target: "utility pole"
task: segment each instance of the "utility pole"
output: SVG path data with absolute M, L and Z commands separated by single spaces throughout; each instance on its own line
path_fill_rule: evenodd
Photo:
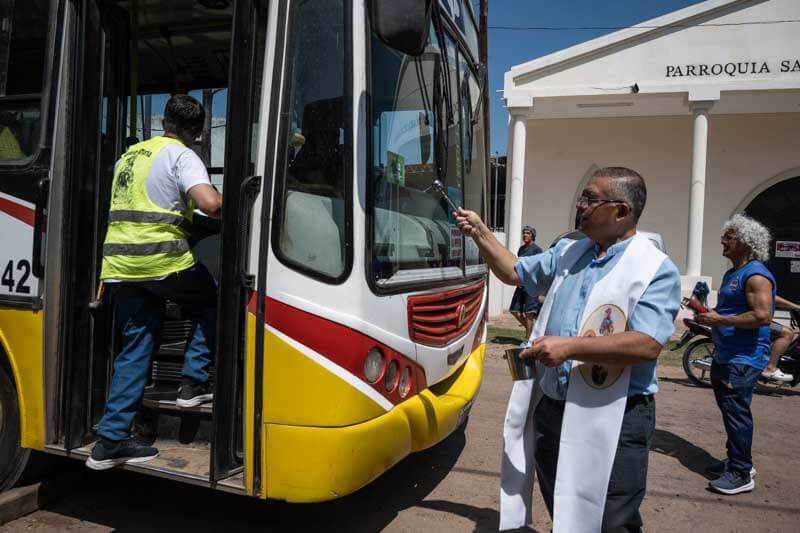
M 495 231 L 499 227 L 498 220 L 499 209 L 498 208 L 498 191 L 499 167 L 504 167 L 507 166 L 499 163 L 499 153 L 495 151 L 495 155 L 492 159 L 492 167 L 494 170 L 494 178 L 493 182 L 494 184 L 492 192 L 493 194 L 493 210 L 492 214 L 493 228 Z
M 151 131 L 152 121 L 152 95 L 148 94 L 143 97 L 142 125 L 142 140 L 150 139 L 152 135 Z
M 485 143 L 484 152 L 488 156 L 491 152 L 490 142 L 489 93 L 490 90 L 488 77 L 489 73 L 488 66 L 488 0 L 480 0 L 479 15 L 479 60 L 484 67 L 484 88 L 482 97 L 484 136 Z M 485 172 L 488 183 L 490 171 L 490 157 L 486 157 L 487 165 Z M 485 189 L 489 189 L 489 184 L 485 183 Z

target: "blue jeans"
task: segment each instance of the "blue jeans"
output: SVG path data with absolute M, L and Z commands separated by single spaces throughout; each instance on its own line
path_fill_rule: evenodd
M 207 369 L 212 360 L 216 342 L 216 283 L 206 267 L 199 263 L 189 269 L 173 274 L 162 280 L 113 284 L 111 290 L 115 319 L 121 335 L 121 349 L 115 358 L 113 375 L 104 413 L 96 434 L 110 440 L 123 440 L 129 438 L 133 421 L 142 401 L 151 359 L 159 344 L 165 300 L 169 299 L 189 309 L 193 324 L 192 334 L 186 346 L 182 376 L 203 383 L 208 379 Z
M 716 400 L 722 414 L 723 421 L 727 436 L 726 448 L 729 463 L 728 468 L 748 478 L 752 467 L 752 459 L 751 452 L 753 433 L 753 420 L 750 408 L 754 387 L 761 372 L 759 368 L 738 364 L 720 364 L 714 361 L 711 367 L 711 380 Z

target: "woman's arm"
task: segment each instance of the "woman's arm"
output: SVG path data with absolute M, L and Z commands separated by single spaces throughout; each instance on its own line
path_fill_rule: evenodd
M 772 284 L 766 277 L 759 275 L 753 275 L 746 281 L 745 294 L 750 311 L 736 315 L 720 315 L 714 311 L 698 314 L 697 319 L 699 323 L 715 327 L 722 326 L 731 326 L 742 329 L 757 329 L 763 326 L 767 326 L 771 323 L 773 311 Z

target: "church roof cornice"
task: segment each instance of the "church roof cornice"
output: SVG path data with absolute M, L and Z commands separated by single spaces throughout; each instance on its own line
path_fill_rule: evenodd
M 545 75 L 565 69 L 600 56 L 606 55 L 664 35 L 703 23 L 740 10 L 747 7 L 763 3 L 770 0 L 708 0 L 635 25 L 579 44 L 513 67 L 506 73 L 505 90 L 512 90 L 517 83 L 528 82 Z

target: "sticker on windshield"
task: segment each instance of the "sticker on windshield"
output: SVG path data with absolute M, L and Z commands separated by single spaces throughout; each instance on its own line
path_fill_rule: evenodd
M 384 173 L 387 182 L 397 184 L 402 187 L 405 187 L 406 181 L 405 157 L 397 153 L 387 150 L 386 161 L 386 165 Z
M 454 226 L 450 226 L 450 259 L 459 259 L 463 256 L 462 241 L 462 235 L 460 230 Z

